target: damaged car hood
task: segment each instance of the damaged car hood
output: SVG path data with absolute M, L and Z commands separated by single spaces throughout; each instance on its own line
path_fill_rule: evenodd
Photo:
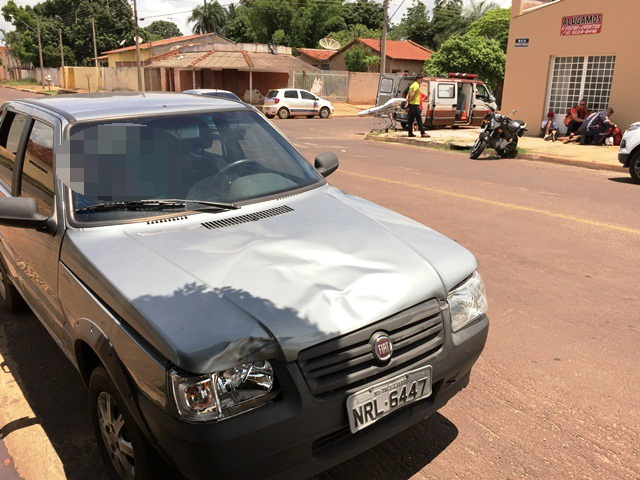
M 62 260 L 95 294 L 169 360 L 184 369 L 196 373 L 219 370 L 257 359 L 295 360 L 302 349 L 355 330 L 431 298 L 445 299 L 448 291 L 460 283 L 478 267 L 472 253 L 442 235 L 403 216 L 326 185 L 301 194 L 242 207 L 239 211 L 197 214 L 167 223 L 141 222 L 125 225 L 69 230 L 64 240 Z

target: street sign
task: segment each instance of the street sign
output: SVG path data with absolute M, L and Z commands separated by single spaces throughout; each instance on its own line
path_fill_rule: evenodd
M 528 47 L 529 45 L 529 38 L 516 38 L 515 41 L 515 47 Z
M 587 14 L 562 17 L 561 32 L 561 36 L 567 36 L 591 34 L 597 34 L 601 33 L 603 18 L 603 13 L 598 14 Z

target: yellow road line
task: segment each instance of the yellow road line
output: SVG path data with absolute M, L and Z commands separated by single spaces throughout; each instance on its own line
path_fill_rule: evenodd
M 596 227 L 636 235 L 640 235 L 640 229 L 636 229 L 615 224 L 593 220 L 526 206 L 504 202 L 497 201 L 471 195 L 454 192 L 447 190 L 429 187 L 404 181 L 394 180 L 342 170 L 340 173 L 370 180 L 407 187 L 456 198 L 464 199 L 503 208 L 519 211 L 534 213 Z

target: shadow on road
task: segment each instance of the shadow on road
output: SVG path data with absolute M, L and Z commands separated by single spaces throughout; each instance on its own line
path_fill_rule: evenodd
M 621 183 L 636 185 L 637 185 L 635 181 L 629 176 L 625 177 L 617 177 L 609 178 L 609 180 L 614 182 Z
M 35 415 L 35 419 L 18 419 L 6 425 L 1 426 L 3 437 L 7 437 L 14 431 L 36 423 L 41 425 L 62 463 L 67 479 L 106 479 L 91 425 L 86 390 L 78 373 L 48 333 L 31 312 L 17 315 L 1 312 L 0 317 L 6 337 L 5 341 L 6 349 L 2 353 L 6 361 L 0 366 L 4 371 L 9 371 L 17 381 L 24 395 Z
M 458 428 L 445 417 L 438 413 L 435 414 L 392 438 L 348 461 L 332 469 L 317 476 L 314 480 L 341 480 L 345 479 L 388 480 L 406 480 L 419 472 L 441 454 L 456 438 L 458 434 Z

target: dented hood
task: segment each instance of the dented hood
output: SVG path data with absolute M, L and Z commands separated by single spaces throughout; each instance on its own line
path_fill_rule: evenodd
M 111 308 L 170 361 L 193 373 L 216 371 L 256 359 L 295 360 L 302 349 L 355 330 L 430 298 L 446 299 L 446 293 L 477 269 L 476 259 L 466 249 L 438 233 L 403 216 L 325 185 L 312 191 L 282 199 L 246 206 L 237 211 L 191 215 L 185 219 L 160 224 L 141 223 L 68 231 L 63 249 L 63 261 Z M 222 222 L 206 228 L 203 222 Z

